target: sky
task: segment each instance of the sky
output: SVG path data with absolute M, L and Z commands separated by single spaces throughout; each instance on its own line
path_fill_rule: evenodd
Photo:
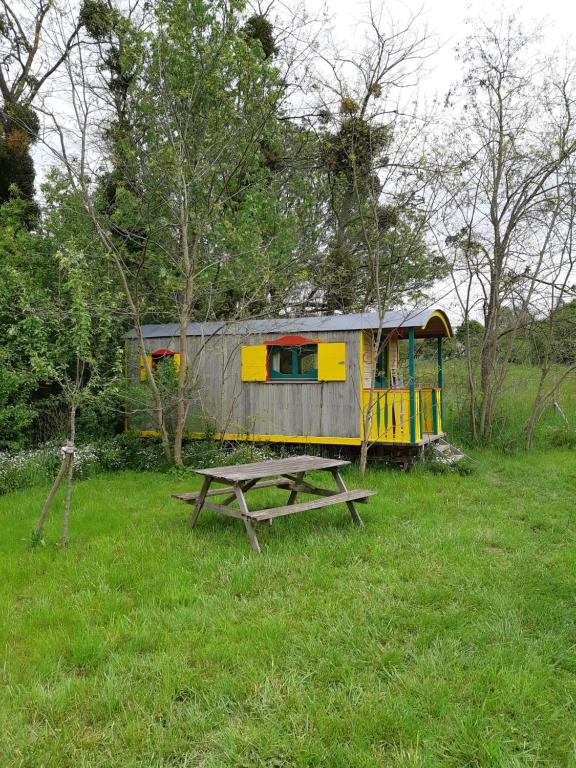
M 522 22 L 529 26 L 544 21 L 544 48 L 551 51 L 558 47 L 563 49 L 569 41 L 572 30 L 576 31 L 576 4 L 568 0 L 526 0 L 503 0 L 496 2 L 488 0 L 392 0 L 388 4 L 401 10 L 405 8 L 409 12 L 416 13 L 421 10 L 429 32 L 437 42 L 439 49 L 429 63 L 430 71 L 420 86 L 430 97 L 436 94 L 443 96 L 454 81 L 458 79 L 458 65 L 454 53 L 454 45 L 468 33 L 471 27 L 465 22 L 470 19 L 481 19 L 492 20 L 501 14 L 508 15 L 517 13 Z M 312 13 L 319 13 L 323 7 L 327 8 L 329 16 L 334 17 L 334 31 L 344 39 L 349 39 L 358 29 L 358 19 L 365 15 L 369 5 L 367 0 L 306 0 L 306 5 Z M 380 0 L 374 0 L 373 5 L 377 6 Z

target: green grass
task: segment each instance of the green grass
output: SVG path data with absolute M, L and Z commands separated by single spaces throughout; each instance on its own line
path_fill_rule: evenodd
M 95 477 L 76 486 L 69 550 L 58 550 L 59 514 L 50 518 L 46 547 L 30 548 L 30 533 L 46 489 L 23 490 L 0 499 L 0 767 L 103 767 L 337 766 L 343 768 L 396 766 L 575 766 L 576 708 L 576 453 L 561 450 L 515 457 L 480 454 L 476 474 L 464 476 L 370 470 L 364 484 L 380 494 L 361 510 L 367 527 L 357 531 L 343 506 L 284 518 L 261 530 L 262 557 L 252 554 L 240 523 L 205 512 L 193 532 L 184 525 L 189 509 L 169 496 L 194 484 L 164 475 L 128 473 Z M 283 492 L 259 492 L 258 504 L 285 498 Z M 353 469 L 346 476 L 350 486 L 360 485 Z

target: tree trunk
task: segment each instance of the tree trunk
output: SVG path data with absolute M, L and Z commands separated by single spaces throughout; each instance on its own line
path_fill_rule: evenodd
M 73 483 L 74 462 L 75 454 L 75 431 L 76 405 L 72 403 L 70 414 L 70 437 L 67 448 L 69 448 L 67 474 L 67 482 L 65 502 L 63 516 L 63 523 L 61 541 L 61 546 L 64 547 L 68 545 L 68 537 L 69 517 L 71 502 Z
M 359 468 L 359 473 L 360 479 L 364 479 L 367 464 L 368 450 L 368 441 L 366 437 L 365 437 L 362 442 L 361 446 Z M 366 418 L 366 422 L 370 421 Z M 367 428 L 369 429 L 369 424 Z M 365 428 L 366 430 L 366 423 Z
M 186 280 L 180 313 L 179 332 L 179 342 L 180 364 L 177 385 L 176 412 L 173 449 L 175 465 L 179 467 L 183 467 L 182 450 L 182 444 L 188 409 L 186 401 L 187 382 L 189 373 L 188 358 L 188 326 L 193 298 L 194 280 L 194 248 L 190 249 L 188 230 L 188 213 L 186 180 L 182 177 L 182 192 L 180 204 L 180 249 Z

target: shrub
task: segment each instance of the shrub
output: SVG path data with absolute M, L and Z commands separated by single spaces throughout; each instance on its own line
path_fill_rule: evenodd
M 260 445 L 227 443 L 222 445 L 211 439 L 191 441 L 183 445 L 184 470 L 174 470 L 165 459 L 160 440 L 155 438 L 144 438 L 132 433 L 126 433 L 107 440 L 78 446 L 75 461 L 75 477 L 80 480 L 101 472 L 113 472 L 125 470 L 167 472 L 190 472 L 195 469 L 216 465 L 236 464 L 262 460 L 270 457 L 270 452 Z M 60 443 L 51 441 L 34 450 L 23 450 L 13 453 L 0 453 L 0 495 L 36 485 L 50 484 L 56 476 L 60 463 Z
M 48 443 L 37 449 L 24 450 L 11 454 L 5 453 L 0 455 L 0 495 L 19 489 L 51 482 L 54 478 L 61 464 L 60 445 L 56 443 Z M 98 468 L 98 455 L 92 445 L 78 446 L 75 461 L 75 473 L 78 478 L 83 479 L 95 473 Z

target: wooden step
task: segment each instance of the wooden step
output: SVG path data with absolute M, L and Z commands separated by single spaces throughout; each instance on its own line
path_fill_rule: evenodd
M 450 464 L 460 461 L 464 458 L 468 458 L 466 454 L 456 447 L 451 444 L 446 440 L 442 438 L 433 444 L 433 447 L 437 455 L 440 460 Z
M 372 496 L 377 495 L 375 491 L 363 489 L 356 489 L 356 490 L 339 493 L 335 493 L 328 496 L 310 501 L 252 512 L 248 516 L 250 520 L 261 521 L 305 511 L 316 509 L 341 503 L 345 503 L 364 500 Z

